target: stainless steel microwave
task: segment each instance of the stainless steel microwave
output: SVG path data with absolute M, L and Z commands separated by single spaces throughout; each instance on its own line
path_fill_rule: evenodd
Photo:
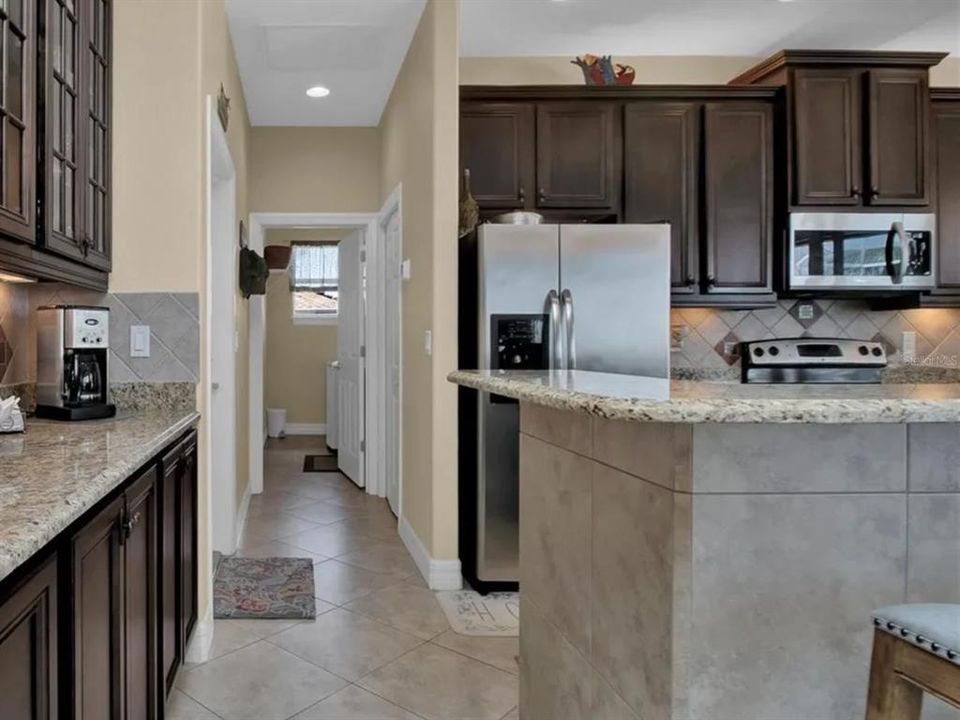
M 816 289 L 910 291 L 929 289 L 935 286 L 936 255 L 935 215 L 915 213 L 795 213 L 790 215 L 789 250 L 789 285 L 791 289 Z

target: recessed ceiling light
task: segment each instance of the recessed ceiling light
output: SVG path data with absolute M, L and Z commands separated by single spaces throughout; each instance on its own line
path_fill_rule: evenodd
M 310 97 L 315 98 L 320 98 L 325 97 L 329 95 L 331 91 L 326 87 L 320 85 L 311 87 L 306 90 L 306 94 Z

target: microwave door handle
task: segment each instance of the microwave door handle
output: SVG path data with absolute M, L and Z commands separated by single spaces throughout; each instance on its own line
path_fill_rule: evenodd
M 905 270 L 905 253 L 907 249 L 905 241 L 904 230 L 902 222 L 897 221 L 893 223 L 888 231 L 885 250 L 885 255 L 887 271 L 894 285 L 901 285 Z M 895 251 L 899 248 L 899 258 L 895 258 Z
M 561 314 L 560 299 L 556 290 L 552 290 L 548 293 L 547 300 L 549 319 L 549 340 L 550 346 L 548 355 L 549 369 L 550 371 L 562 369 L 563 357 L 563 341 L 561 335 Z
M 574 320 L 574 307 L 572 293 L 568 289 L 564 289 L 561 295 L 563 314 L 564 333 L 566 341 L 566 356 L 568 369 L 575 370 L 577 365 Z

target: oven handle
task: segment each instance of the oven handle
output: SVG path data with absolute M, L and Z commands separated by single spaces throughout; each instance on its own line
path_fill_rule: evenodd
M 887 272 L 894 285 L 900 285 L 903 280 L 906 264 L 907 243 L 902 222 L 896 221 L 891 226 L 887 234 L 885 254 Z M 895 261 L 895 252 L 899 248 L 899 258 Z

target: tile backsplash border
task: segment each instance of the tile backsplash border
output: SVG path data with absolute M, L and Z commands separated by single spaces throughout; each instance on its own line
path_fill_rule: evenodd
M 111 385 L 169 383 L 196 384 L 199 379 L 200 356 L 199 347 L 199 293 L 101 293 L 55 283 L 24 285 L 0 283 L 0 387 L 9 393 L 13 387 L 22 388 L 36 382 L 36 338 L 35 311 L 39 306 L 56 304 L 102 305 L 110 308 L 110 334 L 109 379 Z M 129 353 L 131 325 L 149 325 L 151 329 L 151 358 L 132 358 Z

